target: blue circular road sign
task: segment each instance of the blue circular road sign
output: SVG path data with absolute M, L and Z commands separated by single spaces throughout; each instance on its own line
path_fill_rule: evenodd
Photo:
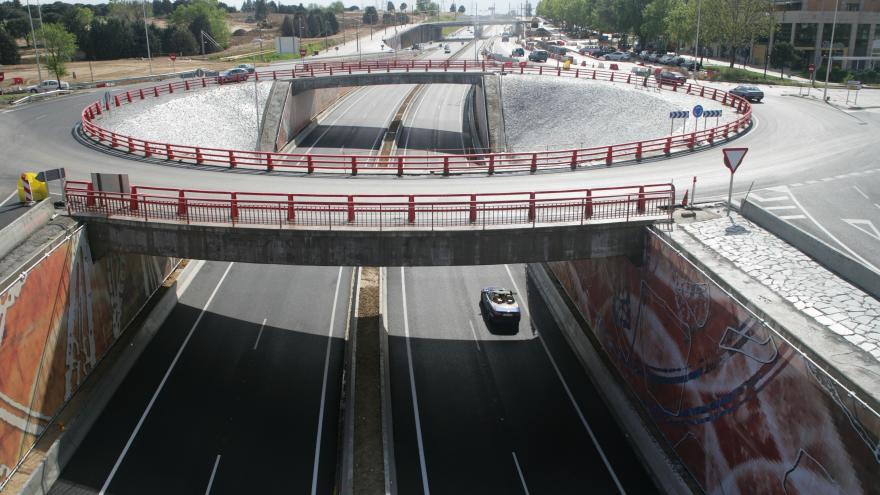
M 696 105 L 693 109 L 693 114 L 695 118 L 700 118 L 703 113 L 703 107 L 700 105 Z

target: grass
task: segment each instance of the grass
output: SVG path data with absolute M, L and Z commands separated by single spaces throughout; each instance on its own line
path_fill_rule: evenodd
M 776 76 L 767 75 L 766 77 L 761 73 L 739 68 L 734 68 L 719 66 L 710 66 L 704 68 L 708 71 L 712 71 L 716 74 L 709 78 L 713 81 L 760 84 L 769 84 L 791 86 L 801 86 L 802 82 L 780 78 Z
M 0 105 L 7 105 L 16 100 L 28 96 L 24 92 L 19 94 L 6 94 L 0 95 Z
M 448 36 L 461 29 L 460 27 L 452 26 L 447 26 L 442 28 L 442 36 L 444 37 Z

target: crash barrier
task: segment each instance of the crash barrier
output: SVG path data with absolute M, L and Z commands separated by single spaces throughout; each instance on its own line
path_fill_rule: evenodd
M 342 227 L 408 229 L 517 226 L 608 221 L 628 221 L 632 219 L 670 221 L 675 199 L 675 190 L 673 184 L 655 184 L 625 187 L 500 193 L 417 195 L 334 195 L 301 193 L 233 192 L 142 186 L 132 186 L 129 193 L 98 191 L 91 182 L 68 181 L 65 188 L 68 212 L 73 215 L 93 215 L 149 221 L 289 227 L 332 228 Z
M 711 100 L 734 109 L 740 115 L 735 121 L 703 130 L 634 142 L 587 148 L 507 153 L 373 155 L 300 154 L 201 147 L 149 141 L 109 131 L 99 126 L 100 116 L 114 108 L 146 99 L 220 85 L 220 78 L 203 78 L 174 82 L 148 88 L 131 90 L 114 94 L 85 108 L 82 113 L 82 132 L 96 143 L 142 157 L 196 164 L 272 171 L 342 173 L 356 175 L 360 172 L 392 174 L 450 174 L 468 172 L 493 173 L 515 171 L 535 172 L 540 169 L 577 168 L 596 166 L 607 166 L 620 161 L 639 161 L 646 158 L 668 156 L 675 152 L 691 150 L 729 140 L 748 128 L 751 121 L 752 106 L 746 100 L 717 89 L 689 83 L 678 84 L 612 71 L 579 68 L 566 70 L 522 63 L 518 67 L 493 61 L 376 60 L 365 62 L 325 62 L 296 65 L 291 69 L 254 72 L 255 80 L 281 80 L 349 74 L 468 71 L 474 71 L 597 80 L 679 92 Z

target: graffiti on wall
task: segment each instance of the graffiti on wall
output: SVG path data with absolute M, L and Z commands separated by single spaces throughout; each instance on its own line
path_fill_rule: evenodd
M 653 233 L 648 240 L 640 266 L 625 257 L 550 263 L 551 268 L 620 373 L 653 419 L 667 443 L 706 493 L 854 494 L 877 493 L 880 488 L 880 419 L 851 398 L 830 379 Z
M 0 483 L 4 480 L 54 416 L 79 387 L 101 358 L 152 293 L 172 270 L 175 263 L 174 259 L 135 255 L 111 255 L 95 263 L 91 258 L 85 231 L 81 229 L 63 242 L 0 294 Z

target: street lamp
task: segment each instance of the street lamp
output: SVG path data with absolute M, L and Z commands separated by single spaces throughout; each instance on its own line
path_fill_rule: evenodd
M 826 69 L 825 85 L 823 93 L 823 102 L 827 102 L 827 93 L 831 67 L 832 61 L 833 48 L 835 31 L 838 12 L 839 0 L 835 0 L 835 8 L 832 27 L 831 37 L 829 47 L 828 55 L 828 59 Z
M 693 65 L 693 79 L 696 80 L 697 68 L 697 62 L 699 46 L 699 40 L 701 20 L 701 2 L 702 1 L 698 0 L 697 5 L 697 25 L 693 58 L 694 56 Z
M 33 21 L 32 15 L 31 14 L 29 0 L 27 0 L 27 7 L 31 30 L 33 43 L 34 43 L 34 50 L 37 67 L 38 75 L 38 79 L 42 82 L 41 68 L 39 54 Z
M 145 35 L 147 50 L 148 59 L 149 67 L 149 74 L 152 75 L 152 68 L 151 53 L 147 23 L 146 4 L 146 0 L 143 0 L 143 9 L 144 19 Z

